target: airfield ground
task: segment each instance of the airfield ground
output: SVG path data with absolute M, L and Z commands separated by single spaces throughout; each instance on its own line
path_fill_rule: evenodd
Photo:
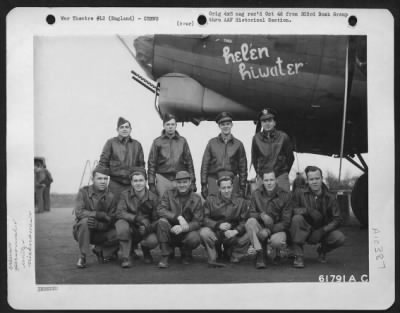
M 317 254 L 314 246 L 306 246 L 306 267 L 302 269 L 294 269 L 288 259 L 279 265 L 268 264 L 267 270 L 255 270 L 253 263 L 253 258 L 249 256 L 244 258 L 240 264 L 227 264 L 227 267 L 222 269 L 208 268 L 206 264 L 206 253 L 203 246 L 195 250 L 193 263 L 189 265 L 180 264 L 180 258 L 178 257 L 171 261 L 169 268 L 164 270 L 158 269 L 156 265 L 160 255 L 158 247 L 153 253 L 155 264 L 147 265 L 140 260 L 134 261 L 134 266 L 129 269 L 122 269 L 117 261 L 107 264 L 98 264 L 94 255 L 89 256 L 87 269 L 77 269 L 75 265 L 79 254 L 78 246 L 72 236 L 72 227 L 74 220 L 71 208 L 55 208 L 47 213 L 35 214 L 36 238 L 36 284 L 146 284 L 181 283 L 185 284 L 198 283 L 243 283 L 288 282 L 318 282 L 320 275 L 345 275 L 347 281 L 352 276 L 359 282 L 362 275 L 368 275 L 369 271 L 368 260 L 368 229 L 360 229 L 359 225 L 355 219 L 340 229 L 345 233 L 347 240 L 344 246 L 329 254 L 327 264 L 319 264 L 316 259 Z

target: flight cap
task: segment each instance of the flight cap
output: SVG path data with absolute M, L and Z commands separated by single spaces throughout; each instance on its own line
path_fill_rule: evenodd
M 132 171 L 129 176 L 132 179 L 133 176 L 136 175 L 143 175 L 146 180 L 147 178 L 147 176 L 145 168 L 141 167 L 134 167 L 133 166 Z
M 168 113 L 167 113 L 163 115 L 163 124 L 164 124 L 169 121 L 173 119 L 176 121 L 177 121 L 176 116 L 172 114 Z
M 258 116 L 260 121 L 261 121 L 272 118 L 275 119 L 277 115 L 277 112 L 273 109 L 269 108 L 265 108 L 260 112 L 259 116 Z
M 129 121 L 122 117 L 119 117 L 117 124 L 117 128 L 118 128 L 122 125 L 126 123 L 129 123 L 130 128 L 131 127 L 131 123 Z
M 95 175 L 95 173 L 99 173 L 107 176 L 110 176 L 110 172 L 109 169 L 101 165 L 97 165 L 92 172 L 93 178 Z
M 232 122 L 233 119 L 231 114 L 227 112 L 222 112 L 218 114 L 216 118 L 216 123 L 219 124 L 225 122 Z
M 189 173 L 186 171 L 180 171 L 176 173 L 176 178 L 174 179 L 178 180 L 189 179 L 191 178 Z
M 234 175 L 233 172 L 224 170 L 223 171 L 219 171 L 218 174 L 218 183 L 219 185 L 221 181 L 231 180 L 233 182 Z

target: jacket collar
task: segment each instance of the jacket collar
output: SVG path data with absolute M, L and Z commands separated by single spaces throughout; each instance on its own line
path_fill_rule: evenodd
M 270 131 L 267 131 L 263 129 L 261 132 L 262 137 L 266 139 L 275 139 L 278 135 L 278 133 L 276 129 L 275 128 Z
M 329 194 L 329 190 L 327 186 L 326 186 L 323 182 L 321 187 L 322 191 L 321 196 L 328 196 Z M 307 184 L 307 187 L 305 189 L 305 193 L 307 193 L 315 196 L 315 194 Z
M 259 189 L 263 196 L 265 196 L 272 199 L 273 198 L 280 196 L 278 195 L 283 191 L 277 184 L 271 194 L 268 194 L 267 190 L 265 188 L 264 184 L 262 184 Z
M 236 202 L 238 198 L 236 195 L 237 194 L 232 193 L 232 195 L 230 199 L 227 199 L 223 197 L 220 191 L 219 191 L 217 195 L 217 197 L 219 201 L 219 202 L 223 202 L 228 204 L 231 203 L 236 203 Z
M 118 134 L 117 138 L 119 142 L 124 143 L 133 141 L 132 137 L 131 136 L 125 137 L 123 137 L 119 135 Z
M 89 186 L 88 190 L 88 194 L 90 198 L 92 198 L 94 194 L 95 195 L 99 198 L 101 197 L 105 197 L 106 193 L 106 191 L 100 191 L 96 190 L 93 184 Z
M 161 135 L 163 138 L 170 138 L 166 133 L 165 129 L 164 131 L 163 129 Z M 177 140 L 180 136 L 178 132 L 179 131 L 175 131 L 175 134 L 171 137 L 174 139 L 176 138 Z
M 232 142 L 234 141 L 234 137 L 231 133 L 228 137 L 228 142 Z M 224 142 L 224 140 L 222 135 L 221 132 L 218 136 L 219 140 L 222 142 Z
M 132 198 L 139 198 L 135 191 L 133 187 L 132 186 L 129 190 L 129 196 Z M 144 201 L 149 200 L 150 198 L 150 194 L 148 189 L 146 187 L 145 189 L 145 194 L 143 198 L 141 199 Z

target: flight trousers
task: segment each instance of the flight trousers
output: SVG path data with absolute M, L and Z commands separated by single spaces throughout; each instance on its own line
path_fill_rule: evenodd
M 171 233 L 172 226 L 166 218 L 160 218 L 157 224 L 157 238 L 160 244 L 161 254 L 163 256 L 169 256 L 172 251 L 172 248 L 177 246 L 182 248 L 183 251 L 188 254 L 193 250 L 197 248 L 200 244 L 200 238 L 199 231 L 196 230 L 178 234 L 178 235 Z
M 235 236 L 230 238 L 226 238 L 223 231 L 214 231 L 208 227 L 203 227 L 200 231 L 200 237 L 204 246 L 205 246 L 208 256 L 208 262 L 213 262 L 217 260 L 218 254 L 217 250 L 220 250 L 220 247 L 223 246 L 224 250 L 229 256 L 233 256 L 239 258 L 247 254 L 248 249 L 250 245 L 250 239 L 247 233 L 239 237 Z
M 83 218 L 73 226 L 73 235 L 76 241 L 78 241 L 80 253 L 84 256 L 88 256 L 90 252 L 90 244 L 96 245 L 96 250 L 102 250 L 104 257 L 111 256 L 118 248 L 118 241 L 117 234 L 115 228 L 110 228 L 109 230 L 103 231 L 89 229 L 87 222 L 88 222 L 88 218 Z
M 255 250 L 261 250 L 266 244 L 269 237 L 270 239 L 270 244 L 272 248 L 278 249 L 282 248 L 286 245 L 286 241 L 287 237 L 284 231 L 274 233 L 270 235 L 270 231 L 265 227 L 261 226 L 257 219 L 253 218 L 249 218 L 245 225 L 246 231 L 249 236 L 251 243 Z M 273 226 L 273 221 L 271 217 L 269 218 Z
M 322 252 L 327 253 L 343 245 L 345 241 L 345 236 L 342 232 L 338 230 L 334 230 L 324 234 L 322 237 L 318 237 L 317 233 L 313 227 L 306 221 L 302 215 L 295 214 L 292 218 L 291 226 L 290 227 L 290 232 L 293 252 L 295 256 L 304 256 L 304 251 L 303 247 L 305 243 L 314 244 L 320 243 L 321 245 Z
M 119 219 L 115 224 L 116 231 L 120 246 L 121 258 L 128 258 L 131 252 L 132 246 L 136 246 L 140 243 L 141 247 L 146 249 L 151 250 L 157 247 L 158 243 L 156 233 L 151 233 L 143 235 L 139 233 L 138 229 L 135 225 L 131 225 L 125 220 Z

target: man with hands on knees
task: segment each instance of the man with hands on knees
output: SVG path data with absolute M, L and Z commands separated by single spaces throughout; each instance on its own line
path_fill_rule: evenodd
M 246 254 L 249 246 L 249 239 L 245 232 L 245 222 L 247 218 L 248 210 L 248 201 L 243 198 L 233 194 L 233 172 L 222 171 L 218 173 L 218 181 L 219 191 L 217 195 L 209 195 L 204 204 L 204 226 L 200 231 L 200 235 L 203 243 L 206 248 L 208 255 L 208 265 L 211 267 L 222 267 L 226 265 L 217 261 L 224 257 L 232 263 L 238 263 L 240 258 Z M 222 246 L 224 250 L 222 254 Z
M 335 195 L 331 193 L 322 181 L 322 173 L 321 169 L 315 166 L 308 166 L 305 170 L 308 186 L 304 189 L 298 189 L 293 195 L 293 216 L 290 228 L 290 232 L 293 246 L 293 250 L 295 257 L 293 264 L 295 268 L 304 268 L 304 256 L 303 247 L 306 242 L 313 244 L 320 244 L 317 250 L 318 254 L 318 260 L 322 263 L 326 263 L 326 254 L 344 244 L 345 238 L 344 234 L 337 229 L 341 222 L 340 210 Z
M 275 261 L 277 262 L 280 257 L 280 249 L 284 248 L 286 244 L 286 232 L 289 228 L 291 220 L 292 212 L 290 192 L 287 192 L 277 185 L 275 173 L 273 169 L 265 169 L 262 173 L 263 185 L 254 191 L 251 197 L 250 216 L 246 223 L 246 230 L 250 238 L 252 246 L 256 253 L 256 262 L 255 267 L 259 269 L 266 267 L 265 261 L 266 249 L 269 239 L 271 247 L 277 251 Z
M 148 264 L 152 263 L 153 259 L 150 250 L 154 249 L 158 244 L 156 233 L 156 226 L 158 218 L 157 214 L 158 196 L 146 188 L 147 177 L 145 169 L 140 167 L 134 167 L 133 171 L 130 175 L 131 179 L 131 188 L 121 193 L 116 213 L 117 221 L 115 225 L 120 244 L 121 260 L 121 267 L 128 268 L 132 266 L 130 258 L 132 247 L 140 243 L 143 252 L 144 262 Z
M 157 225 L 157 235 L 161 251 L 161 259 L 158 265 L 160 269 L 169 267 L 169 256 L 176 245 L 181 247 L 181 255 L 183 264 L 189 264 L 192 250 L 197 248 L 200 244 L 199 230 L 202 224 L 203 218 L 203 209 L 201 197 L 194 192 L 191 187 L 191 175 L 186 171 L 179 171 L 176 175 L 176 187 L 172 189 L 165 191 L 158 206 L 158 210 L 159 219 Z
M 74 210 L 76 218 L 76 222 L 73 228 L 73 233 L 74 239 L 79 242 L 80 256 L 76 265 L 79 268 L 86 268 L 86 258 L 89 253 L 89 247 L 91 243 L 95 245 L 93 252 L 97 257 L 99 263 L 103 263 L 109 261 L 118 249 L 118 242 L 114 225 L 116 205 L 114 196 L 111 192 L 107 190 L 107 186 L 109 170 L 101 166 L 97 166 L 92 173 L 93 184 L 80 189 L 77 196 Z

